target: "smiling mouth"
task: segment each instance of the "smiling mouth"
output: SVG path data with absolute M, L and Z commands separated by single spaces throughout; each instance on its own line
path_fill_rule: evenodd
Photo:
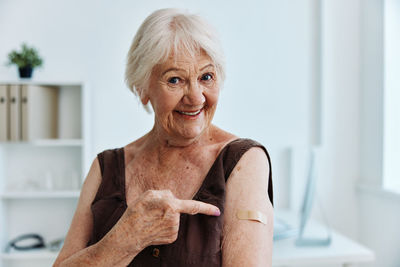
M 200 113 L 203 109 L 204 108 L 200 109 L 196 111 L 182 111 L 176 110 L 176 112 L 178 112 L 180 114 L 190 116 L 195 116 L 199 114 L 200 114 Z

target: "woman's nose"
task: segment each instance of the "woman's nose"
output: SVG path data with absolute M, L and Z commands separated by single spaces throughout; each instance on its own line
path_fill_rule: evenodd
M 199 105 L 203 105 L 205 101 L 205 97 L 203 93 L 204 93 L 202 88 L 198 83 L 197 81 L 193 82 L 192 82 L 187 86 L 185 94 L 183 98 L 183 100 L 184 104 L 188 105 L 192 105 L 194 106 Z

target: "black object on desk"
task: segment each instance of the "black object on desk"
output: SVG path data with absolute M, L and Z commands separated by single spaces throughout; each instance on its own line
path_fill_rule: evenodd
M 45 243 L 43 237 L 37 234 L 36 234 L 30 233 L 32 234 L 25 234 L 18 237 L 14 239 L 9 242 L 6 248 L 6 252 L 8 252 L 12 248 L 23 251 L 35 249 L 39 248 L 43 248 L 45 247 Z

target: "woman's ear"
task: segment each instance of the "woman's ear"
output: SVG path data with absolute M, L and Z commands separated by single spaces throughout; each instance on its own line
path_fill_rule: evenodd
M 149 97 L 147 93 L 147 90 L 146 90 L 142 88 L 139 91 L 140 98 L 141 102 L 144 106 L 148 104 L 149 100 Z

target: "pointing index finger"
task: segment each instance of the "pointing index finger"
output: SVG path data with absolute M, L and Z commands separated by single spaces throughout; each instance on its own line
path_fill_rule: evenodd
M 193 200 L 178 200 L 178 207 L 177 211 L 181 213 L 185 213 L 193 215 L 198 213 L 208 215 L 215 216 L 219 216 L 220 212 L 219 208 L 213 205 L 199 201 Z

